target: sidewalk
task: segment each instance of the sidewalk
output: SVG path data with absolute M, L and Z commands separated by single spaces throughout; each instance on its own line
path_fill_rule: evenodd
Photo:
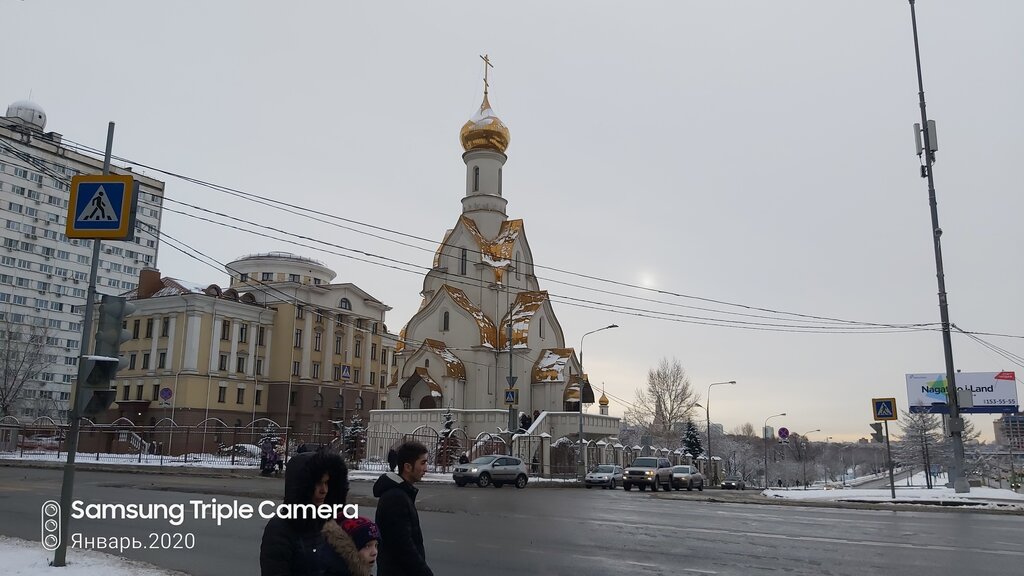
M 67 550 L 66 565 L 59 568 L 50 566 L 54 553 L 46 550 L 37 542 L 0 536 L 0 558 L 3 558 L 4 574 L 14 576 L 58 575 L 63 576 L 94 576 L 98 574 L 105 576 L 187 576 L 185 573 L 165 570 L 151 565 L 95 551 Z

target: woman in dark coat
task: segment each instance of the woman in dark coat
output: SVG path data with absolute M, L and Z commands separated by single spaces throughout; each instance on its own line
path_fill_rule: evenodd
M 275 517 L 269 521 L 265 529 L 260 550 L 261 576 L 354 576 L 360 573 L 350 570 L 351 555 L 342 536 L 333 533 L 329 544 L 323 529 L 326 522 L 336 523 L 332 520 L 296 518 L 286 519 Z M 348 493 L 347 469 L 340 456 L 319 451 L 299 454 L 289 460 L 285 475 L 285 504 L 344 504 Z M 354 548 L 350 538 L 348 543 Z

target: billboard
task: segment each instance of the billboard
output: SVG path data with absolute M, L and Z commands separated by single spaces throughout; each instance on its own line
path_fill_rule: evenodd
M 971 373 L 957 373 L 955 377 L 957 389 L 971 391 L 973 399 L 973 407 L 961 408 L 961 413 L 1016 413 L 1019 409 L 1018 404 L 1015 372 L 1001 372 Z M 947 382 L 945 373 L 932 373 L 930 374 L 906 374 L 906 380 L 910 412 L 915 413 L 927 412 L 941 414 L 948 413 L 946 390 Z

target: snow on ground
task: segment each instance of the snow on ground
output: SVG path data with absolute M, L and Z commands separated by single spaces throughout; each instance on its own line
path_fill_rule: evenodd
M 906 480 L 896 481 L 896 502 L 928 504 L 942 503 L 984 507 L 994 507 L 1024 509 L 1024 495 L 1009 490 L 984 487 L 971 487 L 969 493 L 957 494 L 954 489 L 945 487 L 946 479 L 945 475 L 940 475 L 934 480 L 932 489 L 926 488 L 926 480 L 923 473 L 919 473 L 910 478 L 909 486 Z M 893 502 L 891 489 L 817 489 L 813 488 L 806 490 L 795 488 L 790 490 L 769 489 L 762 492 L 764 496 L 792 500 L 882 502 Z
M 99 552 L 68 549 L 65 567 L 53 567 L 49 565 L 55 554 L 44 549 L 39 542 L 30 541 L 0 536 L 0 558 L 3 558 L 3 573 L 7 576 L 59 575 L 64 576 L 94 576 L 99 573 L 105 576 L 184 576 L 184 573 L 166 570 L 147 564 Z

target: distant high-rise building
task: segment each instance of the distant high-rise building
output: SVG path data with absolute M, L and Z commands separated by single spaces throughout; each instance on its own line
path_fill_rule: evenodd
M 20 101 L 10 105 L 0 121 L 0 331 L 5 335 L 0 346 L 0 365 L 9 375 L 0 391 L 0 415 L 8 414 L 28 422 L 47 416 L 60 423 L 66 419 L 72 381 L 76 377 L 92 252 L 92 240 L 67 239 L 65 232 L 71 178 L 78 174 L 102 174 L 103 159 L 63 143 L 61 134 L 46 131 L 46 113 L 35 103 Z M 133 241 L 103 241 L 96 288 L 100 294 L 118 294 L 135 288 L 141 267 L 154 265 L 158 252 L 164 182 L 134 174 L 141 187 L 135 236 Z M 111 174 L 131 174 L 130 170 L 111 166 Z M 19 364 L 27 355 L 33 362 Z
M 1024 412 L 1013 414 L 1005 414 L 993 422 L 996 443 L 1004 446 L 1008 446 L 1015 450 L 1024 450 Z

